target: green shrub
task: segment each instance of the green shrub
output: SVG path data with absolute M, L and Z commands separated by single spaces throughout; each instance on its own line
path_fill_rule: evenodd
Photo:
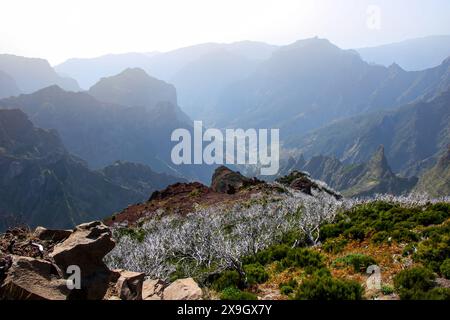
M 300 300 L 358 300 L 362 299 L 363 289 L 360 284 L 355 281 L 342 280 L 333 278 L 328 276 L 319 277 L 315 276 L 303 281 L 295 295 L 295 299 Z
M 440 268 L 440 272 L 445 278 L 450 279 L 450 258 L 448 258 L 441 264 Z
M 298 286 L 298 282 L 294 279 L 292 279 L 286 282 L 280 283 L 279 287 L 280 289 L 284 286 L 289 286 L 293 288 L 296 288 Z
M 389 295 L 394 293 L 394 288 L 392 286 L 386 285 L 382 285 L 381 290 L 384 295 Z
M 288 295 L 294 292 L 294 288 L 290 286 L 286 285 L 280 288 L 280 293 L 284 295 Z
M 244 258 L 243 261 L 244 264 L 251 264 L 258 263 L 262 265 L 266 265 L 267 264 L 276 261 L 280 261 L 287 256 L 288 252 L 292 249 L 290 247 L 284 244 L 279 245 L 275 245 L 268 248 L 257 253 L 256 255 Z
M 390 239 L 390 234 L 386 231 L 381 231 L 376 233 L 372 236 L 371 240 L 373 243 L 377 243 L 378 244 L 388 241 L 389 237 Z
M 406 245 L 403 250 L 402 252 L 402 256 L 407 257 L 405 256 L 409 256 L 415 253 L 416 244 L 415 243 L 411 243 L 407 245 Z
M 437 234 L 438 230 L 434 230 L 434 232 L 431 237 L 423 241 L 418 244 L 417 251 L 414 255 L 414 260 L 422 263 L 432 270 L 436 272 L 440 272 L 440 267 L 445 260 L 450 256 L 450 234 Z
M 217 291 L 221 291 L 225 289 L 225 288 L 229 288 L 231 287 L 236 288 L 241 287 L 242 284 L 241 277 L 237 271 L 233 270 L 229 270 L 222 272 L 218 278 L 213 282 L 212 287 L 214 289 Z
M 365 273 L 368 266 L 376 264 L 376 262 L 372 257 L 362 254 L 349 254 L 349 255 L 337 259 L 333 262 L 333 266 L 337 268 L 339 268 L 345 266 L 352 266 L 355 272 L 358 272 Z
M 434 288 L 427 292 L 424 297 L 424 300 L 445 300 L 449 301 L 450 299 L 450 288 Z
M 244 266 L 244 270 L 246 274 L 247 279 L 247 283 L 250 285 L 254 285 L 259 283 L 263 283 L 267 281 L 269 277 L 268 273 L 266 272 L 264 268 L 261 264 L 257 263 L 258 264 L 252 264 L 246 265 Z
M 348 240 L 339 238 L 335 238 L 337 239 L 330 239 L 326 240 L 322 247 L 326 252 L 332 253 L 336 254 L 342 252 L 343 248 L 344 249 L 348 242 Z
M 394 277 L 394 284 L 395 288 L 399 295 L 402 300 L 421 300 L 426 299 L 426 293 L 434 287 L 434 283 L 435 277 L 434 273 L 430 270 L 426 268 L 422 267 L 417 267 L 409 269 L 402 271 Z
M 287 257 L 282 260 L 282 265 L 286 268 L 293 267 L 297 267 L 304 268 L 307 273 L 312 273 L 316 270 L 325 267 L 322 256 L 320 253 L 313 251 L 309 249 L 301 248 L 294 248 L 289 251 Z
M 257 300 L 257 296 L 251 293 L 245 292 L 238 289 L 234 287 L 229 287 L 224 289 L 221 293 L 220 298 L 222 300 Z

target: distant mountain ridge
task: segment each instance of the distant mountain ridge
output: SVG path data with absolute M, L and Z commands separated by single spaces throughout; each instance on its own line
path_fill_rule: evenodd
M 407 194 L 413 189 L 417 182 L 417 178 L 402 178 L 393 173 L 386 159 L 383 146 L 379 146 L 375 153 L 371 155 L 371 157 L 368 162 L 357 164 L 345 164 L 333 157 L 321 156 L 314 156 L 306 162 L 302 155 L 296 160 L 293 158 L 284 165 L 280 173 L 282 175 L 296 170 L 305 171 L 315 179 L 326 182 L 329 186 L 346 196 L 351 197 L 364 197 L 387 193 L 396 195 Z
M 408 105 L 389 111 L 385 111 L 358 116 L 338 121 L 315 131 L 303 137 L 296 138 L 287 142 L 286 148 L 292 147 L 297 150 L 298 154 L 303 154 L 306 158 L 321 154 L 335 157 L 346 163 L 360 163 L 368 161 L 379 145 L 385 145 L 386 156 L 394 172 L 409 172 L 408 176 L 419 175 L 422 170 L 427 168 L 426 162 L 433 164 L 429 159 L 435 157 L 447 146 L 450 141 L 450 89 L 428 102 L 423 101 Z
M 368 62 L 388 66 L 395 63 L 400 65 L 404 70 L 413 71 L 423 70 L 437 66 L 443 62 L 446 58 L 450 56 L 450 35 L 438 35 L 411 39 L 395 43 L 372 47 L 356 49 L 363 59 Z
M 371 65 L 361 60 L 357 52 L 350 50 L 342 50 L 324 39 L 313 38 L 296 42 L 291 45 L 282 47 L 273 53 L 271 58 L 261 63 L 253 74 L 232 86 L 222 94 L 222 98 L 214 109 L 209 112 L 210 116 L 224 127 L 280 128 L 282 138 L 301 135 L 337 120 L 355 115 L 373 111 L 394 108 L 421 99 L 429 99 L 444 91 L 450 87 L 450 58 L 436 68 L 418 72 L 406 72 L 395 64 L 389 68 Z
M 53 85 L 57 85 L 69 91 L 79 91 L 80 89 L 76 80 L 58 75 L 46 60 L 35 58 L 30 58 L 6 54 L 0 54 L 0 70 L 10 75 L 15 81 L 21 93 L 31 93 L 43 88 Z

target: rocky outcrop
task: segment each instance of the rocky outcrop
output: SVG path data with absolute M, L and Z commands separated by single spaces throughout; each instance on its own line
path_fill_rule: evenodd
M 48 230 L 39 226 L 34 232 L 28 232 L 24 229 L 18 229 L 10 231 L 0 236 L 0 300 L 98 300 L 102 299 L 113 300 L 196 300 L 202 298 L 202 291 L 193 279 L 180 279 L 169 285 L 165 282 L 160 280 L 145 280 L 145 274 L 126 270 L 110 270 L 103 261 L 104 256 L 113 249 L 115 244 L 112 238 L 110 230 L 103 223 L 96 221 L 80 225 L 71 231 L 63 230 Z
M 116 285 L 116 290 L 118 297 L 122 300 L 142 300 L 142 295 L 143 283 L 145 275 L 144 273 L 141 273 L 123 270 L 115 270 L 115 272 L 119 274 L 119 278 Z
M 324 192 L 335 197 L 337 199 L 343 198 L 341 195 L 335 192 L 324 184 L 323 185 L 311 179 L 311 177 L 305 172 L 293 171 L 288 175 L 275 180 L 279 183 L 291 188 L 312 196 L 313 194 L 313 190 L 317 192 Z
M 9 267 L 5 278 L 0 286 L 0 298 L 11 300 L 43 300 L 66 300 L 70 292 L 66 284 L 66 280 L 61 277 L 61 273 L 55 265 L 47 261 L 28 257 L 12 256 L 12 263 Z
M 179 279 L 171 284 L 164 290 L 163 294 L 164 300 L 200 300 L 203 294 L 201 289 L 195 281 L 191 277 L 186 279 Z
M 224 166 L 220 166 L 220 167 L 216 169 L 212 177 L 211 188 L 213 191 L 221 193 L 234 194 L 240 189 L 244 187 L 257 184 L 262 182 L 256 179 L 250 179 L 244 176 L 238 172 L 233 171 L 228 168 Z

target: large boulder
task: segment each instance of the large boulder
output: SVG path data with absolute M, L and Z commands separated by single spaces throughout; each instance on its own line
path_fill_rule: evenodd
M 48 229 L 38 226 L 35 230 L 33 234 L 34 237 L 40 240 L 51 241 L 58 242 L 66 239 L 71 235 L 72 231 L 70 230 L 56 230 Z
M 161 280 L 157 280 L 149 279 L 144 281 L 142 289 L 142 299 L 145 300 L 162 300 L 163 293 L 164 289 L 166 286 L 165 282 Z
M 163 300 L 202 300 L 203 293 L 201 289 L 195 281 L 191 278 L 187 278 L 185 279 L 179 279 L 171 284 L 164 290 L 163 295 Z
M 114 248 L 115 243 L 111 236 L 111 230 L 101 222 L 95 221 L 96 222 L 87 223 L 77 226 L 68 238 L 55 246 L 53 252 L 49 255 L 61 269 L 65 272 L 69 266 L 79 266 L 81 274 L 81 289 L 72 290 L 70 297 L 72 299 L 103 299 L 111 281 L 112 273 L 103 262 L 104 256 Z
M 12 263 L 6 272 L 6 276 L 0 287 L 0 299 L 15 300 L 65 300 L 68 298 L 70 291 L 67 286 L 66 280 L 61 278 L 59 269 L 50 262 L 29 257 L 16 256 L 12 256 Z
M 142 291 L 145 274 L 141 273 L 123 270 L 114 270 L 114 272 L 118 273 L 119 277 L 116 284 L 116 291 L 119 298 L 123 300 L 142 300 Z

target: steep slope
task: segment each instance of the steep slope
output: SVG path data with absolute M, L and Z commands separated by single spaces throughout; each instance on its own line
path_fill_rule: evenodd
M 284 166 L 279 175 L 286 175 L 292 170 L 298 170 L 306 172 L 315 179 L 326 182 L 329 186 L 345 195 L 350 197 L 361 196 L 371 196 L 378 193 L 383 194 L 385 193 L 397 195 L 408 193 L 414 187 L 417 182 L 417 178 L 403 178 L 398 176 L 393 173 L 386 159 L 383 146 L 379 146 L 377 150 L 371 157 L 369 161 L 364 163 L 347 165 L 335 158 L 321 155 L 313 157 L 307 161 L 304 161 L 302 154 L 296 162 L 293 157 L 290 163 L 296 163 L 295 168 L 288 170 L 289 166 Z
M 31 93 L 40 89 L 53 85 L 57 85 L 66 90 L 72 91 L 76 91 L 80 90 L 77 82 L 73 79 L 59 76 L 45 59 L 29 58 L 19 56 L 4 54 L 0 54 L 0 69 L 10 75 L 16 82 L 20 90 L 25 93 Z
M 435 166 L 428 170 L 423 173 L 419 180 L 419 181 L 414 190 L 421 193 L 426 193 L 433 197 L 446 196 L 450 196 L 450 147 L 448 147 L 446 151 L 439 159 Z
M 4 229 L 11 223 L 24 223 L 30 226 L 43 225 L 49 227 L 71 227 L 78 223 L 101 218 L 137 201 L 140 197 L 137 193 L 114 184 L 100 174 L 90 171 L 83 161 L 69 154 L 65 149 L 56 133 L 34 127 L 21 110 L 0 110 L 0 229 Z
M 407 179 L 398 177 L 393 173 L 388 164 L 384 154 L 384 147 L 380 146 L 379 148 L 367 164 L 364 164 L 362 168 L 357 166 L 353 168 L 344 168 L 343 176 L 346 186 L 345 190 L 342 185 L 342 194 L 349 196 L 370 196 L 376 194 L 389 194 L 398 195 L 408 193 L 414 186 L 417 182 L 416 178 Z
M 16 98 L 5 99 L 0 101 L 0 108 L 18 108 L 24 111 L 37 126 L 44 128 L 58 130 L 64 144 L 71 152 L 84 159 L 94 168 L 100 168 L 110 164 L 117 160 L 125 160 L 149 165 L 157 171 L 168 170 L 167 164 L 170 160 L 170 154 L 171 146 L 170 135 L 174 128 L 184 127 L 185 123 L 177 120 L 177 108 L 169 103 L 163 103 L 154 111 L 149 111 L 142 107 L 127 108 L 123 106 L 104 103 L 100 102 L 85 92 L 67 92 L 54 85 L 29 95 L 22 95 Z
M 365 61 L 380 64 L 386 66 L 396 63 L 400 65 L 403 69 L 411 71 L 423 70 L 437 66 L 445 59 L 450 56 L 450 35 L 443 35 L 441 36 L 434 36 L 412 39 L 404 41 L 380 46 L 356 49 L 361 56 Z
M 4 72 L 0 70 L 0 98 L 4 98 L 17 95 L 20 94 L 20 90 L 17 85 L 15 81 L 11 76 Z
M 308 158 L 318 154 L 333 156 L 347 163 L 360 163 L 368 161 L 379 145 L 384 145 L 386 150 L 386 156 L 394 172 L 406 171 L 411 167 L 434 156 L 441 150 L 446 147 L 450 140 L 450 90 L 427 102 L 419 102 L 401 107 L 392 111 L 380 112 L 351 118 L 336 122 L 303 137 L 290 140 L 287 145 L 298 150 Z
M 300 41 L 281 48 L 274 52 L 270 59 L 261 63 L 255 72 L 244 80 L 237 83 L 224 92 L 216 108 L 210 111 L 223 126 L 252 127 L 273 127 L 281 129 L 282 138 L 299 135 L 320 127 L 338 119 L 375 110 L 392 108 L 425 97 L 430 98 L 449 87 L 450 83 L 449 71 L 450 59 L 434 69 L 417 72 L 407 72 L 396 65 L 389 67 L 371 65 L 363 61 L 355 51 L 340 49 L 326 40 L 314 38 Z
M 141 196 L 142 201 L 147 200 L 154 191 L 166 188 L 169 185 L 179 182 L 188 182 L 184 179 L 175 177 L 165 174 L 156 173 L 149 167 L 145 165 L 122 161 L 116 161 L 115 163 L 104 168 L 99 171 L 106 177 L 115 184 L 137 192 Z

